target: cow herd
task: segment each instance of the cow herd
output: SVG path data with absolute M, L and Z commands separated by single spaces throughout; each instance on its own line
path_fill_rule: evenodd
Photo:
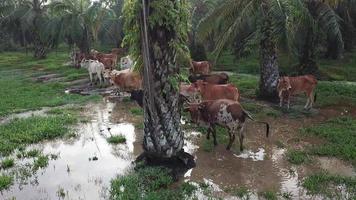
M 191 122 L 203 127 L 207 127 L 207 140 L 212 133 L 214 145 L 217 145 L 215 127 L 220 126 L 228 129 L 229 138 L 229 142 L 226 148 L 229 150 L 234 142 L 236 133 L 238 134 L 240 145 L 240 150 L 243 151 L 243 141 L 245 136 L 244 129 L 245 123 L 247 119 L 254 120 L 248 112 L 244 110 L 240 103 L 240 92 L 236 86 L 228 82 L 230 77 L 225 73 L 211 73 L 212 69 L 212 64 L 207 61 L 191 61 L 191 65 L 189 71 L 189 78 L 190 83 L 181 83 L 179 88 L 180 98 L 180 106 L 186 111 L 190 113 Z M 123 57 L 123 50 L 114 48 L 110 54 L 105 54 L 92 50 L 89 57 L 79 57 L 80 61 L 80 66 L 87 69 L 92 83 L 94 74 L 98 77 L 100 83 L 105 82 L 115 86 L 118 92 L 127 92 L 131 94 L 131 99 L 135 100 L 142 108 L 143 104 L 143 90 L 141 74 L 132 70 L 133 62 L 129 56 Z M 295 77 L 282 77 L 278 79 L 277 90 L 280 100 L 280 107 L 285 100 L 289 109 L 291 95 L 306 93 L 308 99 L 304 109 L 310 109 L 315 101 L 314 91 L 316 87 L 317 81 L 315 77 L 310 75 Z M 256 122 L 266 124 L 266 135 L 268 138 L 269 130 L 269 123 L 256 121 Z M 117 61 L 120 56 L 120 65 L 122 70 L 116 71 Z

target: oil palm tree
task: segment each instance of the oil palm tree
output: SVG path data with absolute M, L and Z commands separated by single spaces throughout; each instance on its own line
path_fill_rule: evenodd
M 245 40 L 258 40 L 260 53 L 260 71 L 259 96 L 266 98 L 277 97 L 275 92 L 279 73 L 277 59 L 277 49 L 281 47 L 289 53 L 297 55 L 301 63 L 307 62 L 311 59 L 315 59 L 314 49 L 316 46 L 316 38 L 320 32 L 324 32 L 330 36 L 336 38 L 339 43 L 343 42 L 337 15 L 333 11 L 325 2 L 315 0 L 311 1 L 294 0 L 226 0 L 223 4 L 203 20 L 199 27 L 199 38 L 204 39 L 213 33 L 218 37 L 216 47 L 214 52 L 217 58 L 224 47 L 232 43 L 234 38 L 244 34 L 247 29 L 250 31 L 254 29 L 253 33 L 247 34 Z M 317 10 L 313 10 L 310 5 L 317 1 Z M 300 36 L 306 37 L 312 37 L 305 39 Z
M 45 30 L 46 25 L 49 18 L 47 10 L 47 0 L 23 0 L 21 1 L 14 1 L 10 4 L 5 4 L 6 2 L 0 6 L 12 6 L 11 12 L 2 12 L 1 26 L 6 29 L 7 32 L 12 34 L 13 38 L 20 39 L 21 43 L 26 43 L 33 44 L 34 50 L 34 58 L 45 58 L 48 51 L 51 46 L 47 33 Z
M 179 101 L 179 67 L 177 59 L 178 55 L 183 52 L 187 55 L 188 23 L 189 17 L 187 3 L 185 0 L 127 0 L 124 7 L 125 25 L 125 34 L 124 43 L 130 47 L 130 54 L 134 56 L 138 64 L 143 63 L 143 67 L 135 68 L 142 71 L 144 83 L 144 138 L 143 145 L 146 157 L 152 159 L 166 159 L 170 160 L 178 158 L 183 154 L 183 146 L 184 142 L 183 133 L 180 123 Z

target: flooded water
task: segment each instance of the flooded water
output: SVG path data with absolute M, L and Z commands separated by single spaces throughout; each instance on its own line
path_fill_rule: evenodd
M 124 174 L 131 169 L 132 163 L 136 156 L 134 149 L 140 149 L 140 144 L 137 140 L 139 134 L 135 129 L 134 125 L 128 122 L 122 123 L 112 123 L 117 119 L 111 119 L 110 113 L 116 112 L 115 109 L 120 109 L 113 103 L 102 103 L 97 105 L 95 104 L 87 107 L 92 120 L 75 128 L 79 137 L 75 139 L 64 141 L 61 140 L 43 143 L 29 148 L 42 149 L 44 154 L 55 154 L 59 155 L 58 159 L 49 161 L 48 167 L 38 171 L 35 175 L 30 178 L 30 184 L 22 185 L 19 180 L 9 190 L 4 192 L 0 195 L 1 199 L 9 199 L 13 197 L 17 199 L 31 200 L 44 199 L 58 199 L 60 190 L 65 194 L 64 199 L 107 199 L 110 180 L 116 176 Z M 110 145 L 105 139 L 111 135 L 123 135 L 126 139 L 126 144 Z
M 108 199 L 110 180 L 119 175 L 123 175 L 132 170 L 132 162 L 142 151 L 142 130 L 138 130 L 135 125 L 142 124 L 142 116 L 134 116 L 128 111 L 137 104 L 130 102 L 109 102 L 110 98 L 106 98 L 102 103 L 87 105 L 85 115 L 90 116 L 91 121 L 73 128 L 79 137 L 67 140 L 59 140 L 33 145 L 28 149 L 40 149 L 45 154 L 53 154 L 58 155 L 58 159 L 50 160 L 47 168 L 41 169 L 24 181 L 19 177 L 15 179 L 15 184 L 8 190 L 0 193 L 0 199 L 10 199 L 14 197 L 19 200 L 56 199 Z M 276 148 L 275 140 L 282 140 L 288 146 L 298 147 L 301 142 L 296 136 L 298 128 L 309 120 L 305 119 L 298 119 L 291 121 L 282 118 L 279 122 L 272 122 L 271 137 L 267 139 L 264 135 L 264 127 L 251 123 L 247 124 L 246 131 L 245 149 L 242 153 L 238 151 L 238 142 L 236 141 L 232 151 L 227 151 L 222 143 L 215 147 L 211 152 L 207 152 L 201 147 L 206 139 L 204 133 L 193 131 L 186 131 L 184 150 L 195 157 L 196 167 L 186 172 L 182 180 L 199 186 L 195 194 L 198 199 L 208 199 L 209 196 L 204 189 L 200 187 L 199 182 L 209 186 L 215 197 L 226 199 L 239 199 L 226 192 L 226 188 L 236 188 L 245 187 L 250 189 L 249 199 L 258 199 L 258 192 L 265 191 L 272 191 L 289 194 L 292 199 L 324 199 L 320 196 L 310 196 L 300 184 L 306 175 L 314 170 L 326 170 L 333 174 L 355 177 L 356 174 L 352 166 L 337 159 L 321 157 L 317 159 L 316 164 L 310 167 L 290 165 L 285 158 L 286 148 Z M 45 114 L 48 109 L 14 115 L 0 122 L 5 123 L 14 117 L 18 118 Z M 125 144 L 111 145 L 105 140 L 112 135 L 123 135 L 126 139 Z M 32 159 L 16 160 L 17 167 L 24 167 Z M 348 195 L 340 185 L 340 191 Z M 186 123 L 183 119 L 181 123 Z

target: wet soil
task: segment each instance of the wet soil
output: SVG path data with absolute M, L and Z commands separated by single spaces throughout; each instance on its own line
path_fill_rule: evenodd
M 126 174 L 134 167 L 132 162 L 143 152 L 142 145 L 143 131 L 137 128 L 142 122 L 142 116 L 131 115 L 130 108 L 137 107 L 137 103 L 122 101 L 126 95 L 119 97 L 113 96 L 111 88 L 93 89 L 84 84 L 77 87 L 92 93 L 104 94 L 103 102 L 87 105 L 85 115 L 92 119 L 87 123 L 81 124 L 74 128 L 78 137 L 68 140 L 58 140 L 43 143 L 29 147 L 40 149 L 46 154 L 55 154 L 59 155 L 58 159 L 49 161 L 48 167 L 40 170 L 31 176 L 25 185 L 19 176 L 15 178 L 15 184 L 8 190 L 0 193 L 0 199 L 9 199 L 13 197 L 17 199 L 69 199 L 107 199 L 110 180 L 117 176 Z M 206 152 L 201 148 L 206 139 L 205 133 L 193 131 L 186 131 L 184 150 L 195 157 L 196 167 L 188 171 L 181 181 L 189 181 L 194 184 L 203 183 L 210 185 L 214 192 L 213 196 L 228 199 L 237 199 L 224 191 L 230 188 L 248 187 L 252 192 L 250 199 L 258 199 L 257 192 L 266 191 L 284 192 L 292 194 L 292 199 L 324 199 L 320 196 L 309 196 L 301 186 L 301 182 L 305 176 L 316 171 L 325 170 L 333 174 L 355 177 L 355 169 L 349 164 L 335 158 L 318 158 L 310 164 L 301 166 L 293 166 L 286 161 L 285 153 L 289 147 L 302 148 L 309 144 L 324 144 L 322 140 L 311 137 L 300 137 L 299 129 L 334 117 L 346 115 L 356 116 L 356 109 L 346 106 L 319 109 L 311 117 L 290 118 L 286 115 L 276 119 L 271 117 L 266 119 L 271 124 L 271 134 L 270 138 L 265 138 L 265 126 L 248 121 L 246 129 L 245 151 L 239 153 L 237 140 L 230 152 L 225 149 L 226 144 L 221 143 L 210 152 Z M 123 135 L 126 139 L 126 143 L 115 145 L 110 144 L 105 140 L 112 135 Z M 200 188 L 197 192 L 198 200 L 208 198 Z M 37 114 L 41 115 L 44 110 L 19 114 L 26 116 Z M 21 160 L 18 165 L 26 165 L 27 160 Z M 277 146 L 277 141 L 283 143 L 284 147 Z M 61 190 L 65 193 L 64 197 L 59 195 Z

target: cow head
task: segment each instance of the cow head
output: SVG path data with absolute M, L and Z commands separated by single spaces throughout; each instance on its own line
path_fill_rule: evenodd
M 284 76 L 278 79 L 277 89 L 279 94 L 280 97 L 284 91 L 288 91 L 292 88 L 290 83 L 290 79 L 286 76 Z
M 189 106 L 185 108 L 184 107 L 184 111 L 188 111 L 190 114 L 191 118 L 191 122 L 198 124 L 200 123 L 198 122 L 201 122 L 202 115 L 201 113 L 202 105 L 199 103 L 191 103 L 187 105 Z
M 83 58 L 80 63 L 80 67 L 83 68 L 88 68 L 89 66 L 90 61 Z

